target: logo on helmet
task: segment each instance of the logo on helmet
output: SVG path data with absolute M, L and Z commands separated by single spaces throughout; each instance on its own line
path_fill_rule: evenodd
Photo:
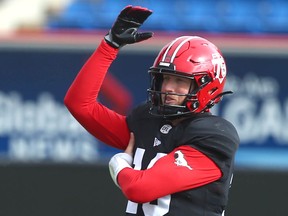
M 222 83 L 226 76 L 226 65 L 224 60 L 222 56 L 218 53 L 213 53 L 212 56 L 212 63 L 214 67 L 215 74 L 215 78 L 219 80 L 220 83 Z

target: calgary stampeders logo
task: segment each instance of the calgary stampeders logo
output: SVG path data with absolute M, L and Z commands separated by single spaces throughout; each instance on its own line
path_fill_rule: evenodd
M 222 83 L 226 76 L 226 65 L 224 60 L 222 56 L 218 53 L 214 53 L 213 55 L 212 53 L 212 64 L 214 65 L 215 77 L 220 81 L 218 82 Z

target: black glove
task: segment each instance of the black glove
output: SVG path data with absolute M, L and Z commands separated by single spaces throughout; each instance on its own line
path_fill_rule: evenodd
M 131 44 L 139 42 L 147 39 L 153 36 L 153 32 L 144 32 L 142 33 L 138 32 L 138 29 L 144 22 L 152 13 L 152 11 L 146 8 L 145 8 L 138 6 L 133 7 L 130 5 L 126 7 L 125 7 L 118 16 L 117 19 L 108 33 L 104 38 L 108 44 L 115 48 L 120 48 L 123 46 L 127 44 Z

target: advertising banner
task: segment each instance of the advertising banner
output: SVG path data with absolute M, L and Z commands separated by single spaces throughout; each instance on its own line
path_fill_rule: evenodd
M 93 51 L 83 51 L 35 49 L 17 50 L 1 49 L 0 54 L 1 69 L 0 75 L 0 161 L 33 162 L 85 162 L 105 161 L 118 150 L 106 146 L 86 132 L 82 127 L 69 113 L 63 103 L 63 99 L 69 86 L 80 69 Z M 227 90 L 233 90 L 234 94 L 230 96 L 225 96 L 222 103 L 213 108 L 213 113 L 218 114 L 231 121 L 237 129 L 241 139 L 241 143 L 236 160 L 237 167 L 266 168 L 288 168 L 288 114 L 287 83 L 288 76 L 286 67 L 288 60 L 288 56 L 282 55 L 254 55 L 224 53 L 228 70 Z M 147 98 L 146 90 L 149 86 L 147 70 L 153 63 L 156 53 L 152 52 L 133 52 L 122 52 L 110 68 L 106 83 L 101 92 L 101 102 L 123 114 L 128 113 L 131 108 Z

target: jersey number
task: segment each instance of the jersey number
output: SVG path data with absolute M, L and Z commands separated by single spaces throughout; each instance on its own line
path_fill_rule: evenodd
M 146 203 L 142 204 L 142 207 L 144 214 L 148 216 L 155 215 L 159 216 L 168 213 L 171 199 L 171 195 L 168 195 L 157 199 L 157 204 Z M 134 167 L 135 170 L 141 170 L 141 166 L 143 157 L 145 152 L 145 149 L 139 148 L 138 147 L 135 153 L 134 160 L 133 162 L 135 166 Z M 135 203 L 129 200 L 127 206 L 126 211 L 127 213 L 136 214 L 137 212 L 138 203 Z M 157 160 L 166 155 L 165 153 L 157 153 L 157 154 L 150 162 L 147 168 L 149 168 L 153 166 Z

